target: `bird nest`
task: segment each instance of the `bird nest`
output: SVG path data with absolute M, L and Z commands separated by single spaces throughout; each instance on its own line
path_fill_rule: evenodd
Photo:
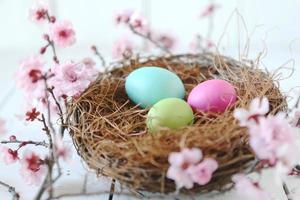
M 179 55 L 164 57 L 156 57 L 128 59 L 118 63 L 109 72 L 101 73 L 98 79 L 69 106 L 70 124 L 70 132 L 79 154 L 91 169 L 95 170 L 97 174 L 112 178 L 134 190 L 151 192 L 168 193 L 174 191 L 176 187 L 173 181 L 166 178 L 166 172 L 169 166 L 168 155 L 172 152 L 176 152 L 185 147 L 191 148 L 196 147 L 201 149 L 206 157 L 214 158 L 218 161 L 219 167 L 208 184 L 203 186 L 197 186 L 190 190 L 183 190 L 183 192 L 201 193 L 226 189 L 231 182 L 231 175 L 250 169 L 255 158 L 248 144 L 247 129 L 241 128 L 233 116 L 234 108 L 228 109 L 223 113 L 219 114 L 205 113 L 200 113 L 195 116 L 195 120 L 193 124 L 177 130 L 164 129 L 154 133 L 149 133 L 146 124 L 147 109 L 142 109 L 130 101 L 125 91 L 125 79 L 130 72 L 142 66 L 157 66 L 165 68 L 177 74 L 184 83 L 187 94 L 198 84 L 206 80 L 216 78 L 223 79 L 233 84 L 237 92 L 238 100 L 234 107 L 247 107 L 253 98 L 266 96 L 269 100 L 271 112 L 275 113 L 286 108 L 286 100 L 278 88 L 273 75 L 262 71 L 249 62 L 242 62 L 223 56 L 206 53 L 194 55 Z

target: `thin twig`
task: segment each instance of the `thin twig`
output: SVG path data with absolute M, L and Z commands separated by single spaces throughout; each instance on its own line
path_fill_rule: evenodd
M 48 45 L 51 47 L 53 54 L 53 59 L 56 64 L 59 64 L 59 62 L 56 51 L 55 45 L 53 41 L 48 38 L 47 41 L 48 41 Z M 45 13 L 49 23 L 53 23 L 49 14 L 48 11 Z
M 20 196 L 18 192 L 17 194 L 15 187 L 8 185 L 8 184 L 1 181 L 0 180 L 0 185 L 1 185 L 6 188 L 8 189 L 8 191 L 12 196 L 12 200 L 19 200 L 20 198 Z
M 49 126 L 50 129 L 53 134 L 57 133 L 56 132 L 53 126 L 51 119 L 51 107 L 48 93 L 47 89 L 48 89 L 47 77 L 46 79 L 47 75 L 46 73 L 45 78 L 43 78 L 45 87 L 46 104 L 47 108 L 47 117 L 48 126 L 47 126 L 44 122 L 44 128 L 45 128 Z M 50 130 L 49 132 L 50 136 L 51 136 Z
M 82 193 L 86 193 L 87 191 L 88 175 L 87 172 L 84 177 L 84 179 L 82 189 Z
M 49 146 L 49 144 L 48 144 L 44 141 L 34 141 L 28 140 L 30 141 L 24 141 L 17 140 L 13 141 L 1 141 L 0 143 L 3 144 L 18 144 L 23 146 L 27 145 L 42 146 L 46 148 L 50 147 Z
M 54 89 L 54 87 L 50 88 L 47 89 L 54 101 L 59 111 L 59 115 L 61 123 L 60 130 L 60 134 L 62 138 L 63 136 L 67 126 L 66 127 L 66 123 L 64 117 L 62 108 L 60 104 L 53 91 Z
M 131 25 L 129 25 L 129 29 L 130 29 L 133 34 L 134 32 L 134 34 L 139 36 L 146 40 L 147 40 L 153 44 L 164 52 L 170 54 L 172 54 L 172 52 L 167 48 L 163 45 L 151 38 L 150 34 L 145 35 L 139 32 Z
M 288 200 L 292 200 L 290 197 L 290 192 L 288 187 L 286 183 L 284 181 L 283 183 L 283 189 L 286 196 Z
M 115 179 L 112 179 L 110 190 L 110 192 L 108 200 L 113 200 L 113 198 L 115 191 L 115 181 L 116 183 Z
M 103 67 L 107 66 L 106 65 L 106 62 L 104 58 L 100 53 L 98 50 L 98 49 L 94 44 L 91 48 L 94 53 L 99 59 L 101 62 Z
M 55 160 L 54 153 L 54 149 L 52 136 L 49 128 L 47 125 L 46 120 L 44 114 L 42 114 L 42 119 L 39 120 L 43 123 L 44 128 L 43 129 L 43 130 L 46 134 L 48 136 L 49 144 L 49 154 L 50 158 L 49 158 L 47 163 L 48 167 L 48 172 L 40 189 L 37 194 L 35 198 L 35 200 L 40 200 L 46 190 L 49 188 L 49 198 L 52 197 L 53 193 L 53 189 L 52 187 L 53 181 L 52 179 L 54 162 Z

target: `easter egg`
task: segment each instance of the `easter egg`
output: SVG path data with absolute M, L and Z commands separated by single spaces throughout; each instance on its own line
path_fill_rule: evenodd
M 195 111 L 210 112 L 223 112 L 229 107 L 233 105 L 236 101 L 237 95 L 235 89 L 232 84 L 224 80 L 216 79 L 212 79 L 214 80 L 208 80 L 203 82 L 199 84 L 194 88 L 193 88 L 188 97 L 188 103 Z
M 183 83 L 179 77 L 174 73 L 166 69 L 158 67 L 148 66 L 150 67 L 144 67 L 137 69 L 130 73 L 126 79 L 125 86 L 126 92 L 128 96 L 135 104 L 139 104 L 143 108 L 150 107 L 159 101 L 163 99 L 172 97 L 179 98 L 184 98 L 185 94 L 185 89 Z
M 150 132 L 154 132 L 160 128 L 165 127 L 172 129 L 176 129 L 193 123 L 194 117 L 193 111 L 192 109 L 188 104 L 188 103 L 181 99 L 177 98 L 166 98 L 156 103 L 149 111 L 147 117 L 147 126 L 150 131 Z

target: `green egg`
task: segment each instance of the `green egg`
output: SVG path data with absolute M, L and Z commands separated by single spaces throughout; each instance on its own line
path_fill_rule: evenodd
M 162 100 L 161 100 L 154 105 L 149 111 L 147 117 L 147 126 L 150 131 L 150 132 L 154 132 L 160 129 L 160 128 L 164 128 L 177 129 L 193 123 L 194 117 L 193 111 L 189 104 L 183 100 L 178 98 L 167 98 Z

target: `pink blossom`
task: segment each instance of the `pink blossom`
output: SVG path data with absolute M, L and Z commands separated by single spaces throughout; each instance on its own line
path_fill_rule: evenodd
M 129 23 L 133 28 L 143 30 L 148 29 L 148 23 L 144 16 L 139 12 L 135 11 L 135 13 L 134 11 L 130 17 L 130 19 Z
M 47 17 L 47 13 L 49 8 L 47 3 L 44 1 L 37 1 L 29 10 L 29 19 L 34 22 L 36 23 L 40 23 L 45 22 L 48 20 Z
M 90 67 L 91 68 L 95 67 L 96 63 L 95 62 L 92 58 L 87 57 L 83 59 L 82 62 L 86 67 Z
M 240 174 L 232 176 L 232 179 L 235 184 L 235 189 L 236 189 L 238 194 L 244 199 L 244 198 L 248 200 L 271 200 L 271 196 L 268 193 L 261 189 L 257 183 L 254 183 L 245 176 L 241 174 Z
M 211 181 L 212 175 L 218 167 L 218 164 L 214 159 L 208 158 L 206 159 L 205 159 L 200 163 L 195 166 L 193 166 L 189 167 L 188 172 L 190 175 L 193 181 L 194 182 L 200 185 L 205 185 Z
M 203 155 L 201 150 L 196 148 L 189 149 L 185 148 L 180 152 L 174 152 L 170 153 L 169 158 L 170 167 L 169 168 L 167 172 L 167 177 L 175 181 L 177 187 L 180 188 L 184 187 L 188 189 L 190 189 L 193 187 L 194 183 L 187 170 L 190 166 L 196 164 L 201 161 Z
M 213 15 L 216 9 L 220 7 L 221 6 L 212 3 L 210 4 L 206 7 L 205 6 L 204 10 L 201 12 L 200 17 L 204 18 L 202 17 L 207 17 Z
M 70 46 L 74 44 L 76 40 L 75 37 L 75 31 L 74 31 L 72 23 L 66 20 L 62 20 L 64 21 L 59 21 L 50 26 L 50 37 L 58 47 L 65 47 Z
M 112 49 L 112 54 L 113 58 L 122 58 L 128 54 L 131 54 L 133 50 L 134 46 L 133 47 L 133 42 L 127 37 L 122 37 L 114 42 Z
M 121 11 L 116 14 L 114 19 L 116 24 L 118 25 L 123 23 L 125 24 L 129 23 L 131 17 L 134 12 L 131 10 L 123 10 Z
M 67 161 L 71 159 L 72 153 L 71 148 L 65 144 L 65 143 L 62 139 L 61 137 L 57 137 L 56 140 L 55 145 L 55 149 L 57 157 L 61 158 L 65 161 Z
M 240 121 L 240 125 L 243 126 L 248 126 L 256 123 L 259 117 L 264 116 L 269 112 L 269 102 L 267 98 L 265 97 L 261 98 L 263 99 L 257 98 L 253 99 L 251 103 L 250 104 L 249 110 L 243 109 L 244 108 L 239 108 L 234 111 L 234 117 Z
M 18 159 L 18 152 L 4 146 L 0 146 L 1 158 L 1 159 L 4 163 L 8 165 L 9 164 L 15 163 Z
M 201 150 L 197 148 L 190 149 L 186 148 L 180 152 L 176 152 L 170 153 L 169 158 L 170 167 L 167 172 L 167 178 L 174 180 L 178 189 L 184 187 L 188 189 L 193 188 L 195 182 L 200 185 L 204 185 L 208 183 L 211 179 L 214 172 L 218 167 L 218 163 L 213 159 L 209 158 L 205 159 L 201 162 L 203 155 Z
M 41 79 L 43 75 L 43 70 L 45 63 L 45 61 L 39 56 L 32 56 L 22 61 L 18 70 L 15 76 L 16 80 L 17 87 L 23 90 L 28 95 L 30 95 L 34 93 L 39 87 L 43 87 L 43 83 Z
M 27 184 L 32 185 L 39 186 L 41 183 L 45 175 L 46 171 L 46 167 L 43 160 L 38 155 L 31 151 L 26 151 L 24 154 L 22 159 L 21 160 L 21 166 L 20 173 L 21 175 L 24 179 Z
M 187 172 L 187 171 L 181 168 L 174 166 L 171 165 L 168 170 L 167 173 L 167 178 L 174 180 L 176 184 L 177 189 L 179 189 L 183 187 L 187 189 L 189 189 L 193 188 L 194 184 L 193 180 Z
M 185 148 L 180 152 L 174 152 L 170 153 L 169 158 L 169 163 L 173 166 L 179 167 L 180 168 L 185 169 L 190 165 L 196 164 L 200 162 L 203 157 L 202 151 L 200 149 L 196 148 L 188 149 L 189 148 Z
M 210 49 L 217 46 L 216 45 L 212 40 L 207 40 L 206 43 L 207 43 L 206 46 L 209 50 Z
M 166 33 L 158 33 L 160 34 L 155 34 L 153 37 L 155 38 L 153 39 L 157 41 L 161 44 L 166 48 L 169 49 L 174 49 L 175 45 L 176 47 L 176 42 L 177 42 L 175 37 L 173 35 Z
M 58 97 L 65 95 L 70 96 L 76 96 L 83 92 L 97 76 L 98 72 L 95 68 L 86 65 L 81 62 L 80 63 L 68 62 L 66 63 L 61 65 L 57 65 L 52 69 L 52 71 L 56 75 L 51 79 L 49 84 L 53 85 L 55 87 L 54 91 Z
M 6 127 L 5 124 L 6 126 L 6 121 L 0 118 L 0 135 L 2 135 L 6 133 Z
M 131 27 L 137 31 L 141 33 L 145 34 L 149 32 L 148 22 L 146 19 L 140 12 L 131 10 L 123 10 L 115 15 L 115 22 L 117 25 L 122 24 L 124 24 Z
M 300 132 L 298 128 L 291 126 L 289 122 L 286 118 L 284 113 L 278 113 L 276 116 L 270 115 L 266 117 L 261 117 L 258 124 L 253 125 L 249 126 L 250 141 L 250 145 L 255 152 L 258 158 L 263 160 L 267 160 L 271 163 L 275 163 L 278 160 L 286 159 L 290 156 L 289 154 L 296 148 L 295 142 L 299 141 Z M 284 161 L 287 162 L 287 160 Z

